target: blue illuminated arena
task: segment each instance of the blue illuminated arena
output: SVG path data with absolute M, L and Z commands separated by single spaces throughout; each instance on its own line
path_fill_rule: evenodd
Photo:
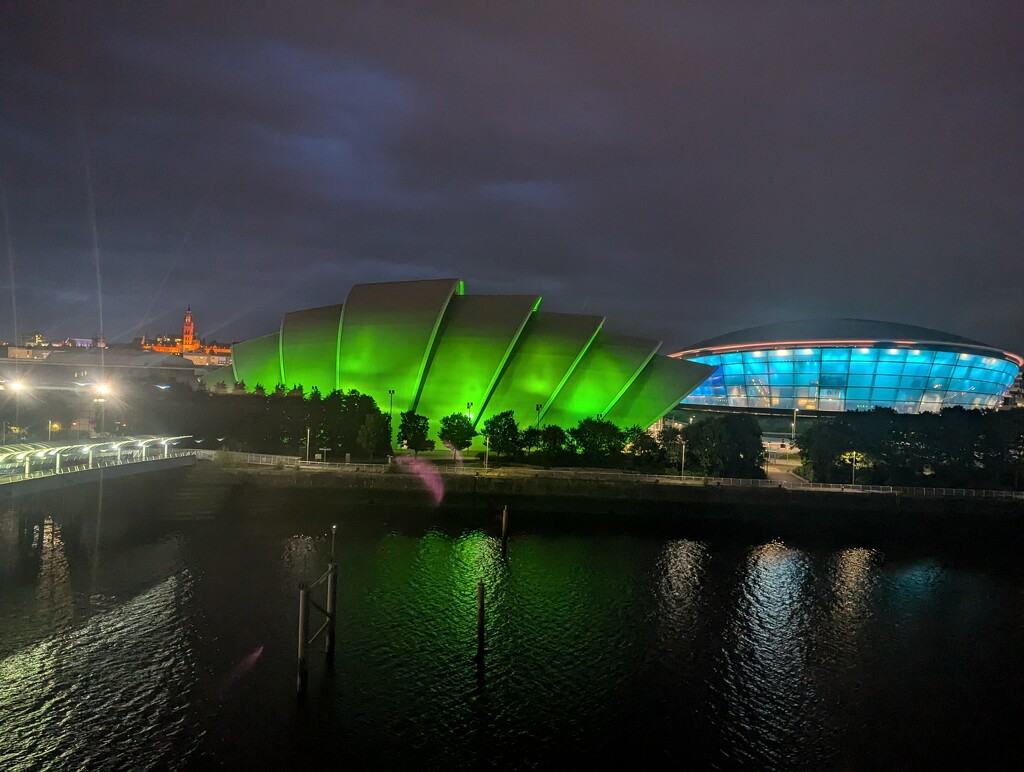
M 1021 357 L 975 341 L 924 328 L 864 320 L 840 319 L 776 324 L 744 330 L 704 341 L 672 356 L 717 367 L 716 371 L 683 401 L 683 405 L 835 411 L 892 408 L 901 413 L 935 412 L 945 407 L 998 408 L 1024 363 Z

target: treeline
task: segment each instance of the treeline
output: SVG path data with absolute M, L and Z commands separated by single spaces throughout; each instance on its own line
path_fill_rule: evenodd
M 877 485 L 993 488 L 1019 488 L 1024 478 L 1024 410 L 986 411 L 951 407 L 938 413 L 904 414 L 881 408 L 865 412 L 849 412 L 830 419 L 821 419 L 796 438 L 804 468 L 813 481 L 837 483 L 852 482 Z
M 764 457 L 759 424 L 747 415 L 712 416 L 679 430 L 666 428 L 655 438 L 638 426 L 622 428 L 604 419 L 589 416 L 570 429 L 554 425 L 519 427 L 510 410 L 488 418 L 476 430 L 465 414 L 457 413 L 435 419 L 409 411 L 395 414 L 395 449 L 391 445 L 389 418 L 372 397 L 355 391 L 335 391 L 323 397 L 315 388 L 307 395 L 300 390 L 246 393 L 244 387 L 206 391 L 174 386 L 168 389 L 143 389 L 126 401 L 119 431 L 128 434 L 192 435 L 199 447 L 305 456 L 308 429 L 310 458 L 325 447 L 328 461 L 342 460 L 347 452 L 355 459 L 379 459 L 400 449 L 411 452 L 447 449 L 455 456 L 483 443 L 491 462 L 524 462 L 547 466 L 597 466 L 659 473 L 679 471 L 684 441 L 686 474 L 716 476 L 763 477 Z

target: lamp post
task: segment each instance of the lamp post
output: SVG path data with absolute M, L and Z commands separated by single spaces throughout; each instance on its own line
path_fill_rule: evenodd
M 684 476 L 685 462 L 686 442 L 680 436 L 679 440 L 681 445 L 681 459 L 680 474 L 681 480 Z
M 795 442 L 795 431 L 797 416 L 798 408 L 794 408 L 793 413 L 793 417 L 791 435 L 791 443 Z
M 472 414 L 471 409 L 474 403 L 470 401 L 469 401 L 465 404 L 467 404 L 467 415 L 471 422 L 472 420 Z
M 392 412 L 393 414 L 393 398 L 395 393 L 395 389 L 388 389 L 389 399 L 389 445 L 391 445 L 394 436 Z
M 537 415 L 536 427 L 539 431 L 540 417 L 541 419 L 541 412 L 543 405 L 542 403 L 536 403 L 535 407 Z
M 310 427 L 307 427 L 306 448 L 306 462 L 309 463 L 310 440 L 310 436 L 311 432 Z

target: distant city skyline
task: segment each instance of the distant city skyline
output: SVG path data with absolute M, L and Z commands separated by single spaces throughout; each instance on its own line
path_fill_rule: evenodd
M 1020 353 L 1024 341 L 1024 5 L 992 3 L 735 4 L 601 3 L 436 6 L 402 2 L 249 6 L 184 2 L 117 5 L 14 2 L 6 5 L 0 39 L 5 56 L 0 83 L 0 337 L 38 330 L 48 337 L 101 335 L 111 343 L 179 329 L 182 309 L 191 304 L 203 338 L 232 342 L 265 334 L 289 311 L 339 302 L 357 282 L 461 277 L 472 293 L 541 293 L 545 310 L 606 314 L 628 333 L 662 339 L 669 350 L 745 327 L 804 319 L 850 317 L 931 327 Z

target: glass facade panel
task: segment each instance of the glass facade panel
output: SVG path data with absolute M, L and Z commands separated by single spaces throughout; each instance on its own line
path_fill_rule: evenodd
M 819 351 L 822 361 L 849 361 L 851 357 L 851 349 L 845 348 L 828 348 L 824 349 L 812 349 L 812 351 Z
M 923 389 L 927 387 L 928 380 L 926 377 L 918 376 L 911 376 L 905 375 L 900 378 L 899 385 L 902 388 L 906 388 Z
M 821 373 L 840 373 L 844 374 L 850 371 L 851 367 L 849 363 L 838 361 L 824 361 L 821 365 Z M 873 365 L 866 364 L 864 366 L 870 369 Z

